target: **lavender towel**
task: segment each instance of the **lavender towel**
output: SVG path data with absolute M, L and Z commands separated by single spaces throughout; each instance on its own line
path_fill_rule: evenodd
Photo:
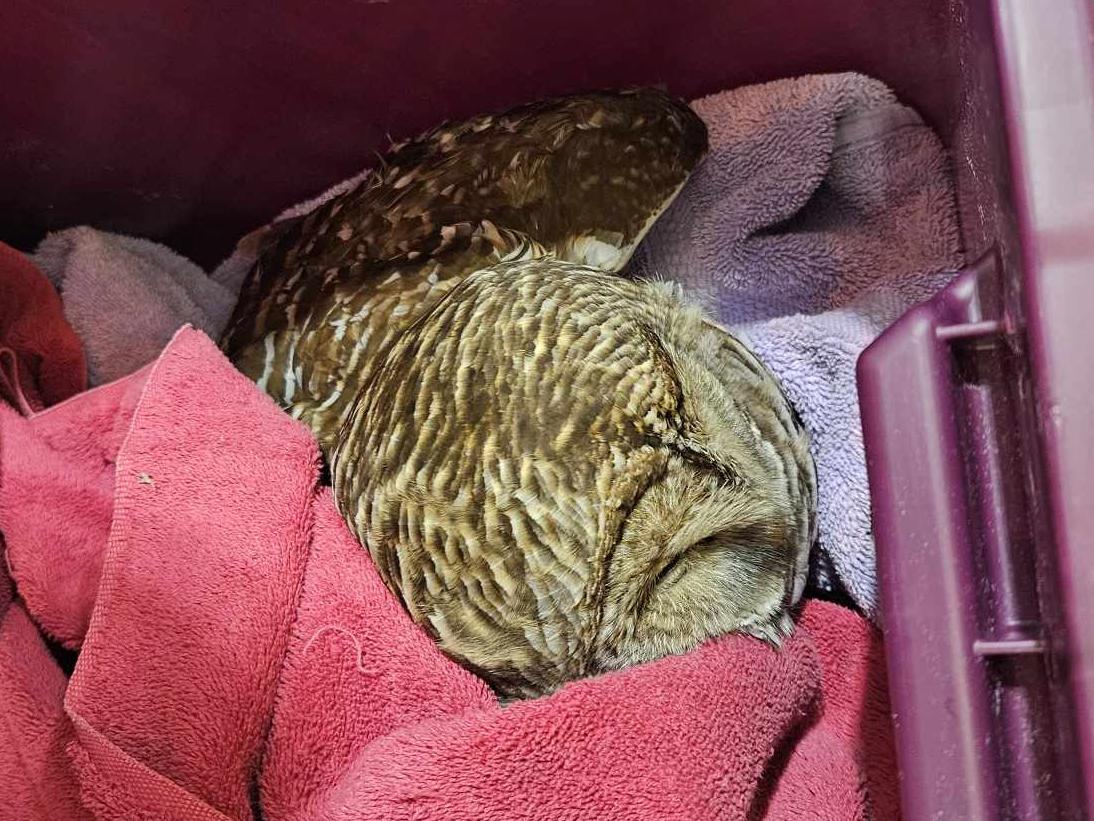
M 65 316 L 85 345 L 90 385 L 112 381 L 136 370 L 157 357 L 179 328 L 188 323 L 216 338 L 227 323 L 238 292 L 213 281 L 202 269 L 159 243 L 101 231 L 88 227 L 76 227 L 48 235 L 37 248 L 33 258 L 61 294 Z
M 882 83 L 854 73 L 799 77 L 717 94 L 692 103 L 710 128 L 711 154 L 650 234 L 633 263 L 632 273 L 678 281 L 702 300 L 728 326 L 740 334 L 778 376 L 813 435 L 819 487 L 819 546 L 810 581 L 818 588 L 842 587 L 869 616 L 876 617 L 877 591 L 869 496 L 855 381 L 855 362 L 861 350 L 906 309 L 936 292 L 962 263 L 957 217 L 946 152 L 934 133 Z

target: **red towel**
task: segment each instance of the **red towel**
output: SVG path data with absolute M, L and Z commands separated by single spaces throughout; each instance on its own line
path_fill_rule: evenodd
M 47 278 L 28 258 L 0 241 L 0 399 L 16 406 L 25 412 L 35 411 L 65 399 L 86 388 L 87 371 L 81 342 L 64 317 L 60 298 Z
M 745 637 L 724 637 L 690 653 L 567 686 L 553 696 L 501 709 L 483 682 L 442 656 L 389 594 L 317 481 L 317 451 L 308 434 L 234 370 L 205 336 L 183 329 L 153 366 L 28 418 L 0 406 L 0 524 L 19 597 L 0 596 L 0 818 L 233 818 L 298 819 L 855 819 L 896 817 L 894 771 L 879 637 L 858 616 L 830 604 L 807 603 L 796 634 L 779 653 Z M 69 682 L 58 670 L 38 630 L 82 651 Z

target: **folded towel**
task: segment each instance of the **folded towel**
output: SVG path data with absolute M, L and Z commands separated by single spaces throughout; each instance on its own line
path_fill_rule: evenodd
M 88 227 L 77 227 L 48 235 L 36 250 L 34 258 L 63 296 L 64 313 L 86 346 L 90 384 L 94 385 L 118 379 L 153 360 L 182 325 L 191 324 L 217 338 L 230 316 L 238 292 L 213 280 L 199 267 L 156 242 L 98 231 Z
M 709 127 L 711 152 L 672 206 L 655 225 L 631 267 L 636 274 L 676 280 L 703 297 L 710 309 L 742 336 L 780 379 L 813 435 L 819 487 L 819 545 L 837 579 L 828 578 L 825 561 L 814 565 L 813 584 L 829 589 L 838 581 L 866 613 L 876 615 L 877 591 L 868 488 L 854 374 L 858 353 L 906 309 L 936 292 L 962 263 L 957 217 L 946 152 L 935 134 L 882 83 L 854 73 L 788 79 L 717 94 L 692 103 Z
M 64 317 L 61 300 L 43 273 L 25 256 L 6 244 L 0 243 L 0 378 L 0 398 L 28 413 L 65 399 L 86 388 L 86 368 L 83 348 L 79 338 Z
M 369 559 L 340 520 L 329 491 L 317 486 L 317 450 L 309 435 L 229 365 L 207 336 L 189 329 L 179 332 L 153 365 L 28 418 L 0 405 L 0 527 L 19 600 L 0 571 L 0 631 L 0 777 L 10 818 L 136 817 L 310 819 L 800 818 L 895 818 L 895 783 L 880 644 L 876 631 L 852 612 L 819 601 L 806 604 L 794 637 L 778 652 L 746 636 L 724 637 L 690 653 L 566 686 L 550 697 L 501 708 L 483 682 L 442 655 L 383 585 Z M 36 629 L 82 651 L 67 687 Z

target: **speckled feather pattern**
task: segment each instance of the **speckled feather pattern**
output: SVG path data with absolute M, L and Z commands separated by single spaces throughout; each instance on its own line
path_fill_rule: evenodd
M 394 343 L 354 407 L 334 453 L 336 495 L 344 516 L 371 553 L 382 576 L 444 648 L 509 695 L 541 695 L 567 680 L 686 650 L 719 633 L 742 629 L 776 641 L 785 629 L 785 606 L 801 592 L 815 500 L 808 440 L 769 374 L 743 346 L 664 286 L 632 282 L 569 263 L 543 259 L 499 265 L 471 276 Z
M 774 379 L 747 349 L 668 287 L 612 277 L 678 192 L 706 150 L 706 127 L 688 108 L 655 90 L 566 97 L 438 128 L 393 150 L 377 173 L 308 214 L 273 226 L 223 342 L 239 368 L 316 433 L 330 462 L 339 509 L 412 616 L 452 655 L 508 697 L 539 696 L 572 679 L 691 649 L 706 638 L 739 629 L 776 643 L 790 629 L 786 608 L 800 596 L 814 530 L 815 482 L 806 435 Z
M 444 124 L 411 141 L 393 146 L 379 169 L 356 186 L 305 215 L 277 223 L 266 236 L 258 262 L 246 280 L 223 343 L 235 364 L 314 431 L 327 449 L 344 418 L 347 402 L 375 353 L 469 272 L 503 261 L 549 255 L 611 271 L 620 270 L 657 217 L 673 199 L 707 149 L 706 126 L 685 104 L 655 90 L 641 90 L 580 95 L 543 101 L 457 123 Z

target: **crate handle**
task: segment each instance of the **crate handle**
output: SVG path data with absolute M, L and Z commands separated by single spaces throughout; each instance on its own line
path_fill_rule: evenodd
M 993 251 L 962 272 L 937 296 L 909 311 L 862 353 L 857 366 L 859 397 L 871 492 L 881 604 L 905 818 L 999 819 L 998 794 L 993 769 L 982 764 L 994 758 L 989 682 L 983 656 L 1031 650 L 1029 646 L 981 639 L 977 633 L 976 598 L 981 581 L 976 574 L 970 537 L 963 457 L 958 432 L 958 408 L 951 343 L 1001 333 L 1003 323 L 980 316 L 978 287 L 983 277 L 994 275 L 998 259 Z

